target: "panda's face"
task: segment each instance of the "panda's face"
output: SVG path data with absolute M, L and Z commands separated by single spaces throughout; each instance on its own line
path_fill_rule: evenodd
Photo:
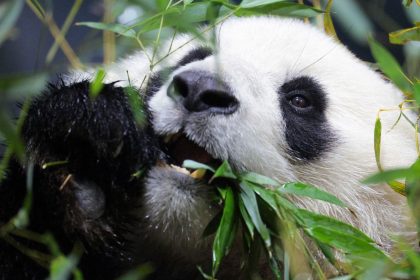
M 322 57 L 328 55 L 336 45 L 312 28 L 301 26 L 301 22 L 272 20 L 265 18 L 264 21 L 252 20 L 238 20 L 227 22 L 219 27 L 215 52 L 201 46 L 192 46 L 181 55 L 174 71 L 170 74 L 150 100 L 149 105 L 153 115 L 153 124 L 156 132 L 160 135 L 166 136 L 180 133 L 193 142 L 203 148 L 216 159 L 227 160 L 238 169 L 245 169 L 271 175 L 275 174 L 279 180 L 297 180 L 290 165 L 292 161 L 297 162 L 315 160 L 332 148 L 337 139 L 326 118 L 328 106 L 328 98 L 323 85 L 318 76 L 319 69 L 323 69 Z M 291 32 L 301 32 L 294 27 L 302 28 L 304 40 Z M 194 155 L 185 154 L 185 159 Z M 315 50 L 313 41 L 317 42 Z
M 395 90 L 342 46 L 318 30 L 300 21 L 266 18 L 233 19 L 216 27 L 215 50 L 195 43 L 191 43 L 177 51 L 166 67 L 156 74 L 149 88 L 148 107 L 151 113 L 153 128 L 165 141 L 170 164 L 180 165 L 186 158 L 210 164 L 227 160 L 236 170 L 249 170 L 275 178 L 282 182 L 299 180 L 311 183 L 349 200 L 356 191 L 352 190 L 361 178 L 376 170 L 373 149 L 373 124 L 378 109 L 397 105 L 401 101 Z M 151 226 L 158 228 L 152 235 L 163 240 L 168 244 L 183 244 L 178 248 L 196 247 L 203 229 L 215 213 L 211 200 L 212 187 L 206 185 L 204 181 L 193 179 L 175 167 L 159 166 L 151 170 L 146 186 L 145 213 Z M 173 50 L 191 38 L 184 37 L 174 43 Z M 351 202 L 361 211 L 361 202 Z M 412 149 L 410 148 L 403 157 L 407 158 Z M 384 94 L 380 99 L 377 91 Z M 363 193 L 372 194 L 364 188 Z

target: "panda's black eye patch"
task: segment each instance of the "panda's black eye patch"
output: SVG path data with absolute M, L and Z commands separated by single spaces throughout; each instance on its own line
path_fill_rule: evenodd
M 210 48 L 204 47 L 199 47 L 192 50 L 179 61 L 176 67 L 178 67 L 177 68 L 188 64 L 192 62 L 202 60 L 209 56 L 210 56 L 214 53 L 213 52 Z
M 327 106 L 327 100 L 326 93 L 318 82 L 311 77 L 303 76 L 289 81 L 282 85 L 278 90 L 282 115 L 285 125 L 285 129 L 284 134 L 289 147 L 289 154 L 294 158 L 301 160 L 310 160 L 318 158 L 324 152 L 331 148 L 335 139 L 336 139 L 327 121 L 325 113 Z
M 300 113 L 305 113 L 309 114 L 315 111 L 321 112 L 325 110 L 327 101 L 326 100 L 325 93 L 319 83 L 312 78 L 305 76 L 299 77 L 289 81 L 282 85 L 279 91 L 281 96 L 287 100 L 290 105 Z

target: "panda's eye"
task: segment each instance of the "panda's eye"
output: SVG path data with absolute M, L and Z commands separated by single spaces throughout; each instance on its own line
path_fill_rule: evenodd
M 292 96 L 289 99 L 289 103 L 293 106 L 299 108 L 306 108 L 310 106 L 311 104 L 309 100 L 305 97 L 303 95 L 297 94 Z

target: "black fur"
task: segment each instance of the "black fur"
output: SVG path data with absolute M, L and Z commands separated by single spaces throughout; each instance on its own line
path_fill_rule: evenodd
M 202 60 L 209 56 L 210 56 L 214 53 L 213 52 L 210 48 L 204 47 L 199 47 L 192 50 L 179 61 L 176 67 L 177 68 L 188 64 L 192 62 Z
M 299 160 L 313 160 L 319 158 L 319 156 L 330 149 L 336 140 L 334 133 L 329 126 L 325 115 L 325 111 L 327 107 L 327 98 L 320 84 L 316 82 L 313 78 L 302 76 L 294 79 L 283 84 L 279 90 L 281 109 L 286 128 L 285 133 L 286 140 L 290 148 L 290 153 L 293 158 Z M 299 95 L 308 101 L 309 106 L 305 108 L 297 108 L 291 104 L 292 97 Z
M 51 232 L 55 237 L 64 253 L 69 253 L 76 241 L 81 241 L 86 249 L 79 266 L 87 279 L 112 279 L 124 272 L 132 263 L 131 245 L 125 237 L 136 224 L 131 212 L 138 207 L 138 198 L 141 191 L 141 178 L 131 176 L 136 172 L 153 164 L 161 155 L 155 138 L 150 127 L 138 127 L 135 122 L 127 99 L 122 88 L 107 83 L 95 99 L 89 98 L 89 81 L 68 84 L 50 85 L 47 91 L 34 101 L 28 112 L 28 116 L 23 127 L 22 135 L 27 148 L 28 162 L 34 162 L 33 199 L 29 229 L 38 233 Z M 0 184 L 0 226 L 8 221 L 21 207 L 26 191 L 26 166 L 12 160 L 5 180 Z M 0 279 L 44 279 L 48 272 L 5 242 L 0 240 Z M 42 164 L 56 161 L 67 161 L 67 163 L 43 169 Z M 20 243 L 32 248 L 35 244 L 21 238 Z M 39 250 L 48 252 L 41 246 Z

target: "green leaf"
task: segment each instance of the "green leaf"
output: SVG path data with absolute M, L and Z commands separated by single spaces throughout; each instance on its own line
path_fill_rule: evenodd
M 324 15 L 324 29 L 326 33 L 335 38 L 338 39 L 334 26 L 331 16 L 331 11 L 333 3 L 333 0 L 328 0 Z
M 37 73 L 35 74 L 25 74 L 17 76 L 16 75 L 10 76 L 4 76 L 0 77 L 0 92 L 2 93 L 0 96 L 0 103 L 2 100 L 11 99 L 16 100 L 22 97 L 30 97 L 41 93 L 44 88 L 48 78 L 48 73 Z
M 232 169 L 227 161 L 223 161 L 223 163 L 219 166 L 210 180 L 211 183 L 215 178 L 221 177 L 226 178 L 236 179 L 237 177 L 232 170 Z
M 69 279 L 73 269 L 74 269 L 77 264 L 77 259 L 75 260 L 72 258 L 68 258 L 63 255 L 60 255 L 53 260 L 50 267 L 50 274 L 49 279 L 52 280 L 64 280 Z
M 97 97 L 103 88 L 104 86 L 103 81 L 105 77 L 106 74 L 104 70 L 105 69 L 99 68 L 96 73 L 95 77 L 91 83 L 90 82 L 89 97 L 93 99 Z
M 417 104 L 417 106 L 420 106 L 420 81 L 417 81 L 413 86 L 413 94 Z
M 403 4 L 407 7 L 408 7 L 412 4 L 413 0 L 403 0 Z
M 364 241 L 368 243 L 374 243 L 374 241 L 364 233 L 348 224 L 345 223 L 330 217 L 314 213 L 304 209 L 298 209 L 295 213 L 297 216 L 297 221 L 300 226 L 306 229 L 310 230 L 317 227 L 322 227 L 336 231 L 341 233 L 345 235 L 348 235 L 353 237 Z
M 362 181 L 362 183 L 367 184 L 374 184 L 392 181 L 393 180 L 405 178 L 410 177 L 416 177 L 417 174 L 410 169 L 408 168 L 406 169 L 402 168 L 400 169 L 396 169 L 383 171 L 370 176 Z
M 68 164 L 68 160 L 64 160 L 60 161 L 54 161 L 45 163 L 42 165 L 42 169 L 47 169 L 53 167 L 60 166 Z
M 384 73 L 388 76 L 395 85 L 405 92 L 409 92 L 411 89 L 411 85 L 408 79 L 405 75 L 397 61 L 386 49 L 373 39 L 371 37 L 369 40 L 369 44 L 371 51 L 381 70 Z
M 240 7 L 245 8 L 253 8 L 267 5 L 285 2 L 288 0 L 245 0 L 241 2 Z
M 311 185 L 306 184 L 298 182 L 294 182 L 296 183 L 287 183 L 281 188 L 280 188 L 276 190 L 280 193 L 285 193 L 308 197 L 319 200 L 325 201 L 339 206 L 344 207 L 346 206 L 343 202 L 333 195 L 330 194 Z
M 262 1 L 257 5 L 253 2 L 251 3 L 243 3 L 239 6 L 241 7 L 234 15 L 241 16 L 247 16 L 265 14 L 294 17 L 313 17 L 320 14 L 322 11 L 319 10 L 312 7 L 301 4 L 288 2 L 284 1 Z
M 245 172 L 240 175 L 240 178 L 243 180 L 254 183 L 254 184 L 271 186 L 276 187 L 280 187 L 281 185 L 280 183 L 275 180 L 265 176 L 252 172 Z
M 117 278 L 116 280 L 140 280 L 147 279 L 148 276 L 153 273 L 154 269 L 153 265 L 149 263 L 145 263 L 138 266 L 134 269 L 130 270 Z
M 185 7 L 181 6 L 173 6 L 168 9 L 135 24 L 131 27 L 140 27 L 139 34 L 140 34 L 155 30 L 161 28 L 165 27 L 170 26 L 179 30 L 184 31 L 194 32 L 195 29 L 193 25 L 195 23 L 199 23 L 207 20 L 207 10 L 211 2 L 201 2 L 197 3 L 192 3 Z
M 391 43 L 396 44 L 406 44 L 407 42 L 414 41 L 420 41 L 420 26 L 416 26 L 414 27 L 400 30 L 389 33 L 389 39 Z
M 380 157 L 381 153 L 381 138 L 382 126 L 381 121 L 379 117 L 378 116 L 375 123 L 374 132 L 374 148 L 376 163 L 379 170 L 383 169 L 382 168 L 381 165 L 381 161 Z
M 331 247 L 317 240 L 315 240 L 316 244 L 321 251 L 331 264 L 335 265 L 336 263 L 336 259 L 334 253 L 334 252 Z
M 305 231 L 309 234 L 309 235 L 319 241 L 333 247 L 341 250 L 346 253 L 351 255 L 352 259 L 358 260 L 362 260 L 366 266 L 375 262 L 378 260 L 385 260 L 387 259 L 386 255 L 372 244 L 363 240 L 357 238 L 353 236 L 342 232 L 335 229 L 323 227 L 314 227 Z
M 86 26 L 95 29 L 109 31 L 116 33 L 122 36 L 136 39 L 136 32 L 132 29 L 130 29 L 130 27 L 120 24 L 116 23 L 112 23 L 92 22 L 79 22 L 75 24 L 78 26 Z
M 247 211 L 246 210 L 244 203 L 242 199 L 239 199 L 238 203 L 240 212 L 243 220 L 247 228 L 251 238 L 252 240 L 254 237 L 254 229 L 255 229 L 252 221 Z
M 20 160 L 24 160 L 23 159 L 25 155 L 25 150 L 23 142 L 16 127 L 12 122 L 10 118 L 7 116 L 5 112 L 0 112 L 0 135 L 4 137 L 6 142 L 8 146 L 12 151 L 12 152 L 16 154 Z
M 129 86 L 124 88 L 124 92 L 128 98 L 128 100 L 130 105 L 131 111 L 137 124 L 141 127 L 145 127 L 147 119 L 145 113 L 145 111 L 144 106 L 145 108 L 144 102 L 142 97 L 136 88 L 132 87 L 133 86 Z
M 156 4 L 157 4 L 157 8 L 161 11 L 163 11 L 167 8 L 169 3 L 170 3 L 169 0 L 155 0 Z
M 23 8 L 25 1 L 23 0 L 9 0 L 0 4 L 0 45 L 5 41 L 3 40 L 7 39 L 9 32 L 14 26 Z
M 236 215 L 236 208 L 235 197 L 232 189 L 227 187 L 225 196 L 223 212 L 220 224 L 217 230 L 213 244 L 212 272 L 212 276 L 215 277 L 219 268 L 222 258 L 227 255 L 231 246 L 236 235 L 237 224 Z
M 55 240 L 52 235 L 46 235 L 42 236 L 44 237 L 43 243 L 47 245 L 54 255 L 57 256 L 53 260 L 50 265 L 50 273 L 49 280 L 63 280 L 70 279 L 71 274 L 73 274 L 75 280 L 82 280 L 83 277 L 80 271 L 77 267 L 77 265 L 83 253 L 83 246 L 78 241 L 71 252 L 68 256 L 64 256 L 59 250 L 58 246 Z
M 205 164 L 200 163 L 192 160 L 185 160 L 182 165 L 184 168 L 195 169 L 203 169 L 211 171 L 213 173 L 217 172 L 215 170 L 215 169 Z
M 277 202 L 276 197 L 277 194 L 274 191 L 266 189 L 245 181 L 241 182 L 244 184 L 255 192 L 277 215 L 278 217 L 276 218 L 281 218 L 279 211 Z
M 184 6 L 184 7 L 192 3 L 194 0 L 183 0 Z
M 241 193 L 240 191 L 240 199 L 242 200 L 246 210 L 250 217 L 254 226 L 260 235 L 267 249 L 271 249 L 271 239 L 269 231 L 265 224 L 262 220 L 257 202 L 256 196 L 252 189 L 242 182 L 240 184 Z

